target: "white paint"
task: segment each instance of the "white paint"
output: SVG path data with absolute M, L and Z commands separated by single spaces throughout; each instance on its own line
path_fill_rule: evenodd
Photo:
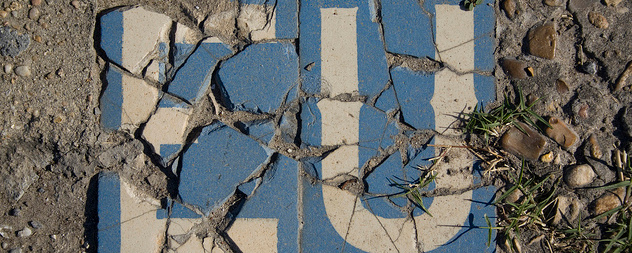
M 120 252 L 160 252 L 164 241 L 164 233 L 166 226 L 166 219 L 159 220 L 156 217 L 157 210 L 161 209 L 160 205 L 151 204 L 147 202 L 142 202 L 137 198 L 133 197 L 134 191 L 131 187 L 122 181 L 120 181 L 120 210 L 121 226 L 120 224 L 121 237 Z
M 357 7 L 353 8 L 321 8 L 321 79 L 323 80 L 321 93 L 328 93 L 332 98 L 340 94 L 347 93 L 358 92 L 357 36 L 356 25 Z
M 122 105 L 121 128 L 124 129 L 135 129 L 140 124 L 147 120 L 154 109 L 158 99 L 159 91 L 154 87 L 149 85 L 143 80 L 123 74 L 122 77 L 122 88 L 123 100 Z
M 390 219 L 376 216 L 366 209 L 354 195 L 335 187 L 323 185 L 323 199 L 327 215 L 336 231 L 351 245 L 365 251 L 374 252 L 416 252 L 414 227 L 411 220 L 402 219 Z M 333 9 L 321 9 L 321 42 L 322 80 L 327 80 L 328 86 L 323 85 L 323 89 L 328 89 L 332 96 L 358 90 L 357 62 L 357 50 L 355 25 L 357 9 L 331 8 Z M 432 204 L 428 209 L 434 216 L 422 215 L 414 217 L 416 223 L 421 250 L 429 251 L 447 242 L 458 233 L 460 227 L 438 226 L 442 225 L 462 225 L 469 215 L 472 191 L 458 195 L 435 197 Z M 359 115 L 361 104 L 354 102 L 329 101 L 325 99 L 318 103 L 322 118 L 322 145 L 356 144 L 359 140 Z M 358 163 L 358 145 L 345 145 L 333 152 L 322 161 L 323 179 L 343 173 L 357 173 Z M 451 81 L 455 81 L 454 77 L 440 73 L 434 89 L 440 94 L 434 102 L 445 102 L 448 97 L 473 97 L 473 89 L 450 89 Z M 463 188 L 472 183 L 471 175 L 463 175 L 459 173 L 445 174 L 445 169 L 438 166 L 437 187 L 446 187 Z M 441 25 L 437 24 L 437 29 L 449 29 L 463 24 L 455 21 L 444 23 L 452 18 L 442 16 L 455 14 L 452 10 L 458 6 L 439 6 L 437 10 L 437 22 L 442 21 Z M 441 121 L 440 115 L 461 111 L 461 103 L 446 103 L 433 108 Z M 466 154 L 456 154 L 451 161 L 450 166 L 459 166 L 470 167 L 471 163 Z M 465 34 L 457 33 L 444 33 L 438 30 L 437 35 L 441 34 L 448 41 L 457 40 L 451 36 L 461 37 Z M 473 86 L 472 78 L 457 78 L 460 85 Z M 454 65 L 467 67 L 468 58 L 462 61 L 457 57 L 453 57 Z M 448 143 L 446 139 L 436 138 L 436 144 Z M 460 56 L 473 56 L 473 53 Z
M 149 120 L 146 125 L 142 135 L 153 147 L 156 153 L 160 154 L 160 144 L 180 144 L 184 143 L 184 134 L 188 122 L 189 114 L 185 109 L 175 108 L 158 108 L 155 113 Z
M 123 12 L 123 27 L 122 50 L 122 66 L 134 74 L 140 74 L 143 68 L 150 60 L 150 54 L 157 52 L 158 43 L 171 26 L 171 20 L 168 16 L 148 11 L 141 7 L 137 7 Z

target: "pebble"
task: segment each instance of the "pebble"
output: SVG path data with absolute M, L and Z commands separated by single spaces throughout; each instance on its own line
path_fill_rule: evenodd
M 569 91 L 570 89 L 567 83 L 562 79 L 557 79 L 556 82 L 556 91 L 557 89 L 558 93 L 563 94 Z
M 577 143 L 579 136 L 572 130 L 562 121 L 555 117 L 551 117 L 548 122 L 553 128 L 547 128 L 545 132 L 549 137 L 553 139 L 565 148 L 567 149 Z
M 15 68 L 15 73 L 19 76 L 26 77 L 31 75 L 30 67 L 25 65 L 23 65 Z
M 9 211 L 9 215 L 14 216 L 19 216 L 21 211 L 19 208 L 14 208 Z
M 18 34 L 16 30 L 10 28 L 5 26 L 0 27 L 0 55 L 5 56 L 9 56 L 14 57 L 18 55 L 23 51 L 27 49 L 30 43 L 30 38 L 28 34 L 21 34 L 23 35 Z
M 4 72 L 8 74 L 12 72 L 13 68 L 13 65 L 11 64 L 6 64 L 4 67 Z
M 516 79 L 523 79 L 528 77 L 527 73 L 525 70 L 527 67 L 526 63 L 523 62 L 518 60 L 503 58 L 501 64 L 503 69 L 506 74 L 510 77 Z
M 80 7 L 80 2 L 78 0 L 74 0 L 71 2 L 72 6 L 76 9 L 79 9 Z
M 513 0 L 504 0 L 502 3 L 502 7 L 506 14 L 508 18 L 513 19 L 516 14 L 518 14 L 518 11 L 516 7 L 517 5 L 515 1 Z
M 553 152 L 548 152 L 548 153 L 541 156 L 541 158 L 540 158 L 542 162 L 549 163 L 553 161 L 554 157 Z
M 36 221 L 31 221 L 30 220 L 29 225 L 32 227 L 36 229 L 39 229 L 43 228 L 43 225 L 40 223 Z
M 588 112 L 589 106 L 586 104 L 582 104 L 579 108 L 578 113 L 577 113 L 579 117 L 584 118 L 584 119 L 588 118 Z
M 623 0 L 604 0 L 604 2 L 605 2 L 607 6 L 616 6 Z
M 32 235 L 32 230 L 27 227 L 25 227 L 25 228 L 21 230 L 16 233 L 18 237 L 27 237 L 31 235 Z
M 501 138 L 501 144 L 504 149 L 518 156 L 524 157 L 532 160 L 536 160 L 539 158 L 540 154 L 544 148 L 546 141 L 544 137 L 527 125 L 519 122 L 520 126 L 524 129 L 527 134 L 523 133 L 522 131 L 515 127 L 511 127 Z
M 593 11 L 589 12 L 588 16 L 590 23 L 599 28 L 606 29 L 609 27 L 609 24 L 606 18 L 602 15 L 596 12 L 591 12 Z
M 603 154 L 601 151 L 601 150 L 600 146 L 595 136 L 595 134 L 592 134 L 589 139 L 589 142 L 591 146 L 590 150 L 591 152 L 591 156 L 595 158 L 599 159 L 601 158 Z
M 560 7 L 564 5 L 565 4 L 565 0 L 545 0 L 544 3 L 549 6 L 556 7 Z
M 586 164 L 581 164 L 583 165 L 578 165 L 571 167 L 567 169 L 564 175 L 564 179 L 567 184 L 571 187 L 576 188 L 585 186 L 593 182 L 596 175 L 591 166 Z
M 626 82 L 628 78 L 632 73 L 632 61 L 631 61 L 627 64 L 626 68 L 621 74 L 616 81 L 614 90 L 617 91 L 621 90 L 626 84 Z
M 31 10 L 30 10 L 28 15 L 30 19 L 35 20 L 36 20 L 40 17 L 40 13 L 41 14 L 39 9 L 37 8 L 31 8 Z
M 597 72 L 597 66 L 596 62 L 592 61 L 587 61 L 581 66 L 581 70 L 588 74 L 593 75 L 595 75 Z
M 56 72 L 56 73 L 58 76 L 63 78 L 64 76 L 65 78 L 65 73 L 63 69 L 64 68 L 59 68 Z
M 36 42 L 41 43 L 42 41 L 42 40 L 41 36 L 37 35 L 36 34 L 33 38 Z
M 33 6 L 37 6 L 41 5 L 42 1 L 43 0 L 31 0 L 31 5 Z
M 517 203 L 523 196 L 522 190 L 516 189 L 506 197 L 505 201 L 508 203 Z
M 549 59 L 553 59 L 555 56 L 556 43 L 557 39 L 557 35 L 554 23 L 547 23 L 536 28 L 532 30 L 528 33 L 528 46 L 530 54 L 543 58 Z
M 2 249 L 6 249 L 8 247 L 8 243 L 4 242 L 3 241 L 0 245 L 0 246 Z
M 2 18 L 6 18 L 8 16 L 8 12 L 3 10 L 0 10 L 0 17 Z
M 20 248 L 14 248 L 10 250 L 9 249 L 8 253 L 22 253 L 22 249 Z
M 607 192 L 594 201 L 593 206 L 593 214 L 598 215 L 613 209 L 621 205 L 621 203 L 625 196 L 626 192 L 624 188 L 617 188 Z

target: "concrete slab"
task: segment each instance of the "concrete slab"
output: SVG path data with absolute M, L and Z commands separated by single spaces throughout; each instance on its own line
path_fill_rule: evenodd
M 109 84 L 101 99 L 102 127 L 116 131 L 126 124 L 145 124 L 143 136 L 166 161 L 175 161 L 172 168 L 177 178 L 177 199 L 164 199 L 164 206 L 148 204 L 122 190 L 130 188 L 111 174 L 104 174 L 99 185 L 99 252 L 122 252 L 130 245 L 146 245 L 146 251 L 221 252 L 222 243 L 227 242 L 244 252 L 419 252 L 492 252 L 494 248 L 488 248 L 485 215 L 493 218 L 495 207 L 489 204 L 495 192 L 493 187 L 474 187 L 479 180 L 473 156 L 462 150 L 450 150 L 450 163 L 436 166 L 437 179 L 428 186 L 429 196 L 423 199 L 424 210 L 399 194 L 403 192 L 392 183 L 413 181 L 420 177 L 419 166 L 431 166 L 430 159 L 441 154 L 442 150 L 432 146 L 412 147 L 408 140 L 424 131 L 433 130 L 443 134 L 432 138 L 429 143 L 441 145 L 459 145 L 449 137 L 461 134 L 453 125 L 460 113 L 471 111 L 476 104 L 494 101 L 495 87 L 489 72 L 493 69 L 493 8 L 483 4 L 471 12 L 462 11 L 456 1 L 428 1 L 421 5 L 412 0 L 382 0 L 377 7 L 373 1 L 302 1 L 298 7 L 296 1 L 240 1 L 239 26 L 248 27 L 249 39 L 257 42 L 235 52 L 216 38 L 196 41 L 192 32 L 178 24 L 151 29 L 172 32 L 173 43 L 151 32 L 155 50 L 142 60 L 129 59 L 147 67 L 142 74 L 166 87 L 165 93 L 151 93 L 145 101 L 142 91 L 126 91 L 123 75 L 131 75 L 147 84 L 147 80 L 112 66 L 104 73 Z M 218 115 L 207 125 L 201 126 L 194 141 L 186 142 L 188 125 L 210 89 L 227 111 L 273 116 L 262 120 L 231 123 Z M 388 66 L 387 56 L 401 54 L 442 60 L 448 67 L 436 72 L 416 72 L 407 68 Z M 234 196 L 244 197 L 224 218 L 228 224 L 215 236 L 193 232 L 199 227 L 223 220 L 209 216 Z M 120 10 L 101 16 L 102 32 L 123 36 Z M 125 68 L 126 56 L 117 56 L 122 44 L 106 41 L 100 44 L 113 64 Z M 142 225 L 121 226 L 123 218 L 145 224 L 155 243 L 150 246 L 131 234 Z M 279 146 L 297 148 L 301 155 L 290 158 L 288 149 L 275 149 Z M 125 109 L 136 112 L 133 120 L 121 120 Z M 451 189 L 455 194 L 433 195 L 433 189 Z M 145 210 L 138 218 L 124 214 L 125 210 Z M 316 152 L 323 147 L 333 147 L 330 152 Z

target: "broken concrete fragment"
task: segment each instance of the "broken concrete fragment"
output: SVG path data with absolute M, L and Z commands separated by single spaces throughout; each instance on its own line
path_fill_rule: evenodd
M 517 79 L 523 79 L 528 77 L 526 70 L 527 66 L 524 62 L 519 60 L 503 58 L 501 63 L 503 69 L 506 74 L 512 78 Z
M 545 145 L 546 141 L 544 137 L 540 134 L 527 125 L 523 123 L 519 122 L 520 127 L 526 132 L 523 132 L 519 129 L 517 127 L 513 126 L 505 133 L 501 139 L 503 149 L 504 149 L 516 155 L 533 160 L 537 160 Z
M 574 188 L 581 187 L 585 186 L 593 182 L 596 175 L 591 166 L 586 164 L 576 165 L 571 167 L 567 169 L 564 175 L 564 180 L 569 186 Z
M 273 6 L 271 6 L 264 4 L 245 4 L 241 6 L 239 15 L 237 18 L 237 24 L 240 37 L 248 38 L 253 41 L 258 41 L 266 39 L 275 39 L 275 19 Z
M 543 58 L 549 59 L 553 59 L 555 57 L 555 53 L 557 37 L 556 29 L 554 23 L 548 23 L 531 30 L 528 35 L 528 46 L 530 54 Z
M 549 137 L 553 139 L 565 148 L 567 149 L 577 143 L 579 136 L 562 121 L 554 117 L 549 118 L 549 123 L 553 128 L 547 128 L 545 132 Z
M 625 188 L 616 188 L 615 190 L 609 191 L 605 193 L 593 202 L 593 211 L 592 209 L 594 215 L 599 215 L 615 208 L 621 205 L 624 200 L 626 191 Z

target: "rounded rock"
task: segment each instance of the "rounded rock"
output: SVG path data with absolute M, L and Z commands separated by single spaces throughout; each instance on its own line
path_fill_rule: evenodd
M 22 249 L 20 248 L 14 248 L 10 250 L 9 249 L 8 253 L 22 253 Z
M 71 2 L 71 4 L 75 9 L 79 9 L 80 7 L 80 2 L 77 0 L 75 0 Z
M 593 202 L 593 215 L 599 215 L 615 208 L 621 205 L 624 197 L 625 197 L 626 191 L 624 188 L 617 188 L 612 190 L 605 193 Z
M 588 16 L 589 20 L 589 22 L 595 26 L 596 27 L 603 29 L 607 29 L 609 26 L 609 24 L 606 18 L 602 15 L 596 12 L 589 12 Z
M 566 170 L 564 177 L 565 182 L 570 186 L 574 188 L 581 187 L 585 186 L 593 182 L 596 175 L 593 170 L 591 166 L 586 164 L 577 165 L 570 168 Z
M 39 229 L 43 228 L 43 225 L 40 223 L 36 221 L 31 221 L 30 220 L 29 225 L 32 227 L 36 229 Z
M 552 59 L 555 57 L 555 53 L 557 37 L 556 28 L 554 23 L 547 23 L 531 30 L 528 34 L 528 47 L 530 54 L 536 56 L 547 59 Z
M 564 5 L 565 4 L 565 0 L 544 0 L 544 3 L 548 6 L 556 7 L 560 7 Z
M 32 235 L 32 230 L 27 227 L 26 227 L 22 230 L 21 230 L 16 233 L 18 237 L 27 237 L 31 235 Z
M 6 64 L 4 67 L 4 72 L 8 74 L 12 72 L 13 70 L 13 65 L 11 64 Z
M 31 75 L 31 71 L 29 66 L 23 65 L 15 68 L 15 73 L 19 76 L 26 77 Z
M 505 58 L 501 60 L 501 65 L 505 73 L 510 77 L 516 79 L 523 79 L 528 77 L 526 70 L 527 66 L 524 62 L 518 60 Z
M 40 12 L 38 8 L 32 8 L 29 12 L 28 17 L 29 15 L 29 18 L 33 20 L 37 20 L 40 16 L 41 13 Z
M 42 1 L 43 0 L 31 0 L 31 5 L 33 6 L 37 6 L 41 5 Z
M 6 18 L 8 16 L 8 12 L 3 10 L 0 10 L 0 17 L 2 18 Z

